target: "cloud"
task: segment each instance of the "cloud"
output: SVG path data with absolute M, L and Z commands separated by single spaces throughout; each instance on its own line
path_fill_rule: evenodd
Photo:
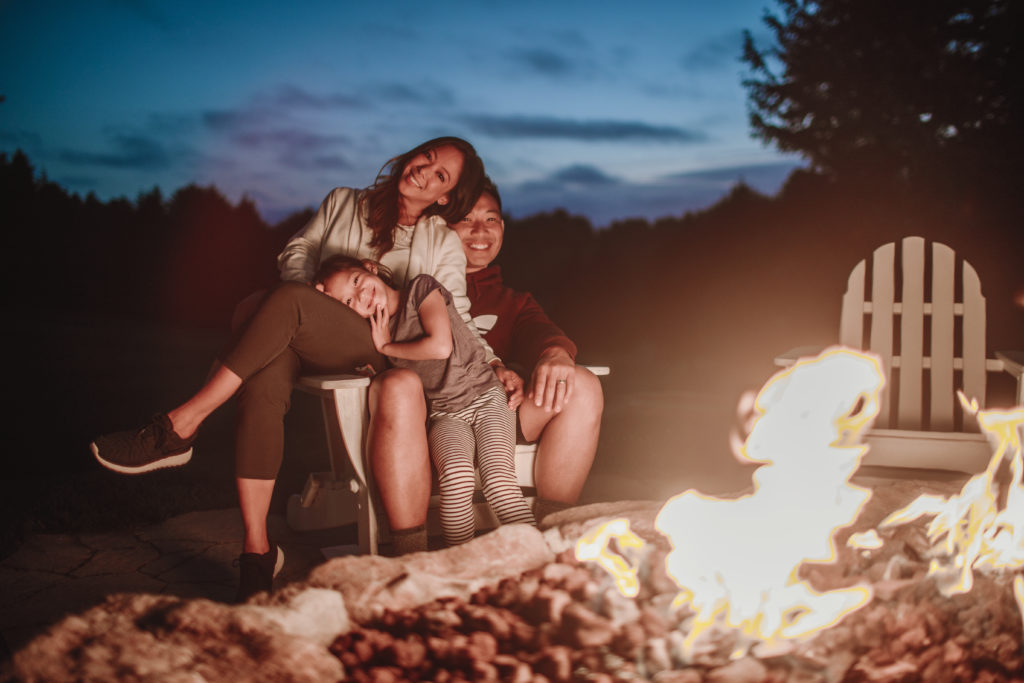
M 270 119 L 269 112 L 261 108 L 236 108 L 234 109 L 225 109 L 207 110 L 200 113 L 200 120 L 212 131 L 229 133 L 251 126 L 263 124 Z
M 687 70 L 712 70 L 739 64 L 742 52 L 743 36 L 742 31 L 737 31 L 707 39 L 690 50 L 680 58 L 680 66 Z
M 347 109 L 353 109 L 364 108 L 367 104 L 364 98 L 355 96 L 342 92 L 336 92 L 323 94 L 315 93 L 291 84 L 285 84 L 280 86 L 265 98 L 270 106 L 287 108 L 300 107 L 318 110 Z
M 101 166 L 113 168 L 147 170 L 158 170 L 168 168 L 171 164 L 171 156 L 160 142 L 156 139 L 140 135 L 124 134 L 112 134 L 110 141 L 112 149 L 106 152 L 89 152 L 65 148 L 59 152 L 58 157 L 61 161 L 74 165 Z
M 560 183 L 587 186 L 604 186 L 618 183 L 618 180 L 606 174 L 595 166 L 580 164 L 575 164 L 557 171 L 549 178 Z
M 587 121 L 541 116 L 508 116 L 473 115 L 463 118 L 468 126 L 477 132 L 499 138 L 557 138 L 590 141 L 635 141 L 687 143 L 704 141 L 707 137 L 702 133 L 673 126 L 658 126 L 636 121 L 591 120 Z
M 542 75 L 558 77 L 569 75 L 576 69 L 572 60 L 561 54 L 552 50 L 544 48 L 529 48 L 527 49 L 518 49 L 510 52 L 509 57 L 515 62 L 525 66 L 528 70 Z
M 240 145 L 248 147 L 287 147 L 292 149 L 313 150 L 336 145 L 349 143 L 349 137 L 342 135 L 330 135 L 318 134 L 305 129 L 289 128 L 283 129 L 255 129 L 239 132 L 232 135 L 232 141 Z
M 772 163 L 743 165 L 721 168 L 671 174 L 664 176 L 665 182 L 700 182 L 721 185 L 728 185 L 738 182 L 743 182 L 764 192 L 773 193 L 779 189 L 786 178 L 794 170 L 807 164 L 797 161 L 781 161 Z
M 373 96 L 389 104 L 422 104 L 432 106 L 447 106 L 454 103 L 455 99 L 452 89 L 436 83 L 424 83 L 418 87 L 403 83 L 394 82 L 390 83 L 372 85 L 368 89 Z

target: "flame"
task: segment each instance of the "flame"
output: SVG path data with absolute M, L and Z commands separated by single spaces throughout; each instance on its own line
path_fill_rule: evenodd
M 608 549 L 609 544 L 614 537 L 621 549 L 635 549 L 639 551 L 644 545 L 643 540 L 629 529 L 629 520 L 620 518 L 601 525 L 581 537 L 577 544 L 575 555 L 578 561 L 594 561 L 612 574 L 621 593 L 628 597 L 635 597 L 639 591 L 639 582 L 637 578 L 637 567 L 630 565 L 622 556 L 611 553 Z
M 865 550 L 871 550 L 883 547 L 883 542 L 876 530 L 872 529 L 865 532 L 860 532 L 851 534 L 847 541 L 847 546 L 853 548 Z
M 1015 577 L 1013 586 L 1014 596 L 1022 616 L 1022 630 L 1024 630 L 1024 576 L 1019 575 Z
M 867 448 L 858 439 L 877 414 L 884 378 L 878 358 L 837 346 L 775 375 L 758 394 L 749 438 L 738 448 L 737 457 L 765 464 L 754 476 L 755 493 L 730 501 L 687 491 L 669 500 L 656 517 L 655 527 L 668 538 L 672 549 L 666 558 L 666 573 L 681 587 L 675 605 L 689 604 L 697 615 L 683 646 L 689 652 L 700 634 L 719 621 L 751 638 L 766 641 L 803 637 L 836 623 L 840 618 L 866 604 L 872 594 L 868 586 L 819 592 L 797 577 L 799 567 L 804 561 L 829 562 L 835 559 L 834 533 L 855 520 L 871 492 L 849 482 Z M 586 555 L 594 555 L 593 540 L 605 539 L 597 553 L 601 566 L 621 566 L 622 557 L 607 556 L 607 540 L 623 529 L 616 519 L 588 536 Z
M 970 591 L 973 586 L 973 570 L 983 568 L 1004 569 L 1024 566 L 1024 459 L 1021 436 L 1024 425 L 1024 406 L 1008 410 L 980 410 L 976 400 L 970 401 L 960 392 L 960 400 L 965 409 L 976 415 L 979 425 L 996 447 L 986 469 L 968 480 L 958 494 L 947 499 L 934 495 L 922 495 L 904 508 L 893 513 L 880 524 L 882 528 L 906 523 L 925 515 L 934 515 L 927 532 L 934 545 L 940 545 L 950 562 L 944 563 L 932 559 L 929 575 L 937 578 L 941 590 L 946 596 Z M 1002 464 L 1009 458 L 1009 481 L 1001 481 L 1000 474 L 1005 471 Z

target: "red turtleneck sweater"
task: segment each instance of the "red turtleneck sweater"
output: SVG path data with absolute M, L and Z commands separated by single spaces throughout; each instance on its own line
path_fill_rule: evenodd
M 552 346 L 562 347 L 575 360 L 578 347 L 547 316 L 531 294 L 518 292 L 507 287 L 503 283 L 499 266 L 490 266 L 474 273 L 467 273 L 467 293 L 471 303 L 470 312 L 483 336 L 499 358 L 508 365 L 516 365 L 526 373 L 530 373 L 542 352 Z M 497 316 L 492 326 L 487 324 L 488 320 L 476 321 L 482 316 Z

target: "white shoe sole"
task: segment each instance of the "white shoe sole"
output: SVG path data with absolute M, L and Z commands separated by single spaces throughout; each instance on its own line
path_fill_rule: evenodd
M 277 549 L 277 557 L 272 575 L 273 579 L 277 577 L 283 568 L 285 561 L 285 556 L 282 548 L 278 544 Z
M 160 469 L 176 467 L 184 465 L 189 462 L 192 456 L 193 449 L 191 447 L 185 452 L 164 458 L 141 466 L 131 467 L 120 465 L 109 461 L 105 459 L 100 455 L 99 450 L 95 442 L 90 444 L 90 448 L 96 459 L 102 466 L 110 470 L 124 474 L 139 474 Z

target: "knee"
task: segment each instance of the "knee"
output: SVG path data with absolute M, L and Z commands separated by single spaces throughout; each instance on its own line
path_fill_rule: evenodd
M 258 372 L 243 383 L 236 394 L 236 403 L 241 417 L 256 411 L 263 413 L 270 412 L 279 413 L 283 416 L 289 409 L 294 380 L 288 377 L 275 376 L 271 373 Z
M 370 385 L 369 398 L 371 411 L 381 410 L 386 411 L 402 407 L 425 406 L 422 383 L 419 377 L 411 370 L 400 368 L 393 368 L 385 371 L 374 377 Z
M 573 393 L 573 397 L 569 405 L 575 405 L 581 414 L 591 418 L 595 421 L 600 421 L 604 405 L 603 392 L 600 379 L 589 370 L 578 365 L 575 369 L 575 377 Z

